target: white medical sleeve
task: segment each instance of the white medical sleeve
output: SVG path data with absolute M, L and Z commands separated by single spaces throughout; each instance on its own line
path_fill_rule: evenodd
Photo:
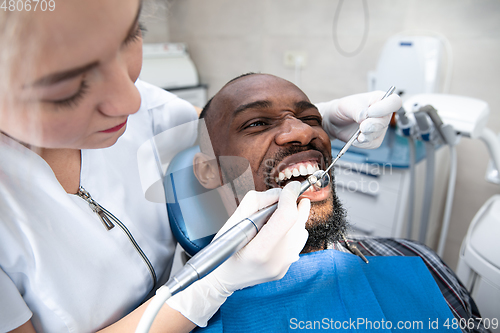
M 32 313 L 24 301 L 15 285 L 12 281 L 2 269 L 0 269 L 0 332 L 8 332 L 26 323 L 31 317 Z

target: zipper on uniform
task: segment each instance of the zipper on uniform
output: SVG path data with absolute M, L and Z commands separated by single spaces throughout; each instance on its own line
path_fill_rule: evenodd
M 98 215 L 102 223 L 103 223 L 107 230 L 111 230 L 115 226 L 106 215 L 100 205 L 92 199 L 91 195 L 82 187 L 80 186 L 79 191 L 78 189 L 77 195 L 84 199 L 84 200 L 88 202 L 92 210 L 93 211 Z
M 141 257 L 148 268 L 153 282 L 153 286 L 152 290 L 156 289 L 157 279 L 155 271 L 153 266 L 150 261 L 140 247 L 127 227 L 117 218 L 111 213 L 94 200 L 88 192 L 81 186 L 76 194 L 88 202 L 91 208 L 99 217 L 101 221 L 107 230 L 112 230 L 115 226 L 115 224 L 119 226 L 126 235 L 138 253 Z

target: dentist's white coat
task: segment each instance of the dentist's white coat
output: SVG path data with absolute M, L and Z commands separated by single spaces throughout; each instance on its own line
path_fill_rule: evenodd
M 153 285 L 150 271 L 124 232 L 117 226 L 108 231 L 86 201 L 77 196 L 66 193 L 45 161 L 32 151 L 0 133 L 0 332 L 10 331 L 30 319 L 38 332 L 91 332 L 109 325 L 137 307 L 149 293 Z M 175 243 L 169 227 L 165 204 L 149 202 L 145 197 L 139 173 L 137 153 L 140 146 L 155 135 L 171 127 L 191 121 L 192 136 L 186 146 L 195 142 L 197 113 L 190 104 L 163 90 L 138 80 L 136 84 L 141 94 L 142 102 L 140 110 L 129 118 L 126 131 L 113 147 L 102 149 L 82 150 L 80 183 L 96 201 L 123 222 L 153 265 L 160 284 L 166 282 L 172 263 Z

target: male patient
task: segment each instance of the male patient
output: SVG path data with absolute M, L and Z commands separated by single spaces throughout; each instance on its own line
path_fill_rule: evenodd
M 234 79 L 224 86 L 207 104 L 200 115 L 205 121 L 209 139 L 206 133 L 200 133 L 200 146 L 202 153 L 197 154 L 194 161 L 196 177 L 205 188 L 216 188 L 228 178 L 234 177 L 241 171 L 239 167 L 224 167 L 213 163 L 214 157 L 227 156 L 243 156 L 248 162 L 253 175 L 253 185 L 256 191 L 263 191 L 275 187 L 282 187 L 290 181 L 302 181 L 316 170 L 325 169 L 332 160 L 330 140 L 322 125 L 322 117 L 318 110 L 298 87 L 285 80 L 271 75 L 261 74 L 247 74 Z M 386 238 L 373 238 L 356 240 L 350 239 L 347 244 L 345 238 L 347 226 L 346 215 L 336 195 L 332 171 L 332 181 L 329 186 L 320 190 L 312 188 L 301 197 L 311 199 L 311 214 L 306 226 L 309 233 L 309 238 L 302 253 L 331 249 L 343 252 L 350 252 L 347 245 L 355 243 L 369 261 L 371 256 L 420 256 L 431 273 L 453 314 L 457 319 L 474 320 L 480 317 L 473 300 L 452 271 L 441 260 L 436 254 L 425 246 L 412 241 Z M 476 322 L 477 331 L 486 331 Z M 230 211 L 236 207 L 227 207 Z

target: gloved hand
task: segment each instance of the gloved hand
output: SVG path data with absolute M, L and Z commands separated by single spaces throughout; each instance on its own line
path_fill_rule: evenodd
M 233 215 L 226 223 L 216 237 L 256 211 L 273 203 L 279 198 L 278 208 L 256 236 L 244 247 L 211 273 L 168 300 L 167 304 L 197 325 L 202 327 L 206 326 L 207 322 L 230 295 L 236 290 L 257 284 L 282 278 L 291 264 L 299 259 L 299 254 L 306 242 L 308 235 L 305 225 L 309 215 L 310 205 L 309 199 L 303 199 L 297 207 L 296 201 L 300 190 L 300 182 L 291 182 L 282 189 L 272 189 L 265 192 L 248 192 Z
M 358 138 L 352 145 L 363 148 L 378 148 L 382 142 L 391 118 L 393 112 L 398 111 L 402 103 L 400 98 L 397 94 L 393 94 L 381 101 L 380 99 L 384 96 L 385 92 L 381 91 L 372 92 L 353 95 L 323 103 L 317 103 L 316 105 L 323 117 L 323 127 L 328 134 L 333 138 L 337 138 L 345 142 L 356 132 L 359 126 L 361 133 Z

